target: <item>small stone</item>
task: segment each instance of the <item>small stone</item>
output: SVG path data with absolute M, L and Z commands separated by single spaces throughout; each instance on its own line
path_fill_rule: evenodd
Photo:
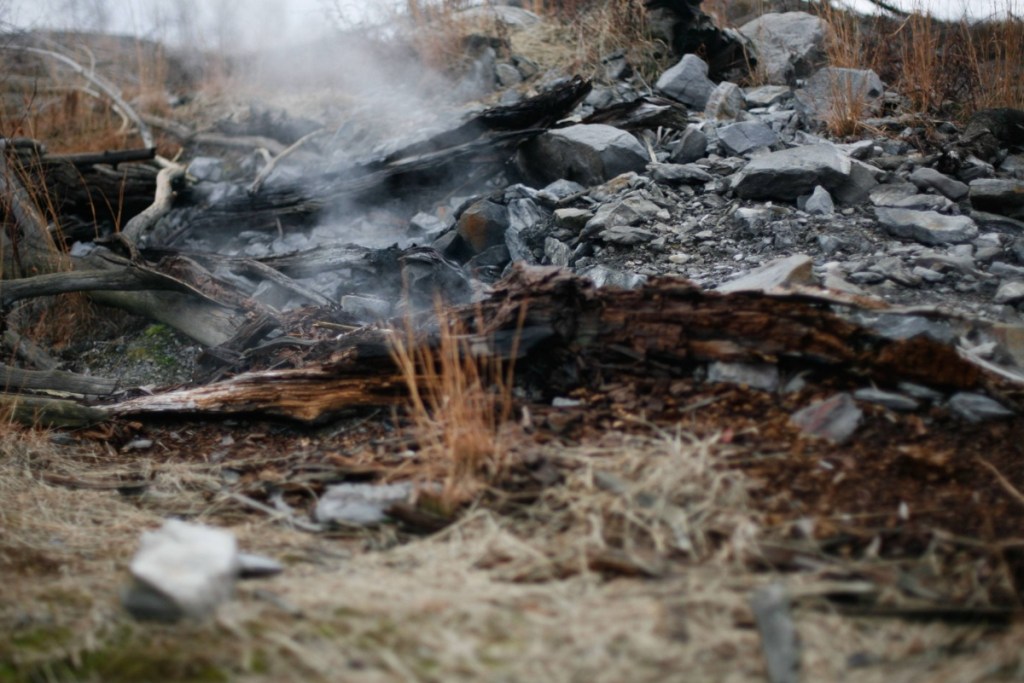
M 739 385 L 770 392 L 775 391 L 779 385 L 779 374 L 778 367 L 773 364 L 754 364 L 744 363 L 714 362 L 708 366 L 708 381 L 714 383 L 726 383 Z
M 733 156 L 743 156 L 756 149 L 764 147 L 770 147 L 778 142 L 778 136 L 770 127 L 759 121 L 744 121 L 723 126 L 717 130 L 720 145 L 725 152 Z
M 716 85 L 708 77 L 708 64 L 695 54 L 686 54 L 678 63 L 663 73 L 656 83 L 657 90 L 691 108 L 703 111 Z
M 374 297 L 355 295 L 344 295 L 341 299 L 340 303 L 343 310 L 355 316 L 360 320 L 367 321 L 381 320 L 390 316 L 392 311 L 391 302 Z
M 463 241 L 471 247 L 474 253 L 478 254 L 493 246 L 504 243 L 506 231 L 509 227 L 509 217 L 507 207 L 488 200 L 482 200 L 472 205 L 462 213 L 455 228 Z
M 982 394 L 967 392 L 959 392 L 949 400 L 948 407 L 963 419 L 973 423 L 1012 416 L 1016 414 L 998 402 Z
M 193 159 L 189 164 L 186 172 L 198 180 L 213 183 L 222 181 L 224 173 L 224 161 L 218 158 L 201 156 Z
M 315 514 L 316 520 L 323 523 L 336 523 L 359 526 L 377 524 L 387 519 L 386 511 L 395 504 L 408 501 L 414 492 L 410 483 L 382 484 L 354 484 L 348 483 L 329 486 L 317 503 Z
M 923 244 L 934 245 L 968 242 L 977 236 L 978 228 L 971 219 L 965 216 L 948 216 L 932 211 L 919 211 L 891 208 L 875 208 L 877 218 L 890 234 L 915 240 Z
M 766 85 L 747 90 L 745 94 L 746 104 L 751 107 L 768 107 L 779 103 L 792 97 L 792 91 L 789 86 L 779 85 Z
M 171 519 L 158 530 L 143 533 L 138 551 L 130 563 L 130 570 L 135 582 L 122 595 L 122 605 L 137 619 L 167 621 L 176 621 L 184 617 L 202 618 L 214 611 L 218 605 L 230 598 L 240 566 L 235 535 L 223 530 Z
M 854 391 L 854 398 L 863 402 L 878 404 L 893 410 L 907 412 L 916 410 L 919 406 L 919 402 L 909 397 L 902 394 L 880 390 L 872 388 L 865 388 Z
M 561 209 L 556 209 L 554 213 L 555 223 L 560 227 L 571 230 L 578 233 L 594 215 L 591 211 L 583 209 L 573 208 L 563 208 Z
M 923 167 L 914 170 L 909 177 L 910 182 L 923 190 L 928 189 L 933 189 L 954 202 L 964 198 L 968 195 L 969 187 L 965 184 L 931 168 Z
M 683 132 L 679 140 L 670 148 L 670 161 L 674 163 L 683 164 L 694 162 L 707 156 L 708 138 L 698 126 L 690 124 Z
M 994 301 L 999 304 L 1015 304 L 1024 301 L 1024 280 L 1009 280 L 1001 283 L 994 297 Z
M 745 99 L 742 89 L 734 83 L 723 81 L 717 85 L 710 95 L 704 110 L 705 117 L 709 119 L 727 120 L 736 119 L 745 108 Z
M 831 195 L 822 186 L 818 185 L 807 200 L 804 209 L 808 214 L 815 215 L 833 215 L 835 208 Z
M 570 247 L 557 239 L 550 237 L 546 237 L 544 243 L 544 250 L 545 256 L 549 264 L 554 266 L 567 267 L 571 261 L 572 251 Z
M 715 178 L 705 170 L 695 164 L 657 163 L 648 164 L 648 170 L 652 178 L 658 181 L 673 184 L 695 184 L 712 182 Z
M 971 181 L 969 189 L 971 204 L 978 209 L 1019 220 L 1024 220 L 1024 180 L 986 178 Z
M 651 231 L 629 226 L 612 226 L 599 233 L 598 237 L 605 242 L 622 246 L 633 246 L 649 242 L 656 237 Z
M 813 404 L 793 414 L 790 421 L 806 434 L 826 439 L 837 444 L 845 443 L 854 433 L 860 424 L 863 414 L 849 393 L 840 393 L 828 399 Z
M 798 254 L 776 260 L 719 286 L 716 291 L 727 293 L 743 291 L 768 291 L 789 285 L 803 285 L 816 284 L 812 269 L 813 261 L 809 256 L 802 254 Z

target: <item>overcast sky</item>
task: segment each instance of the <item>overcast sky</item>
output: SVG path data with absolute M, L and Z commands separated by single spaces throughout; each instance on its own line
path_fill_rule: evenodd
M 0 0 L 0 19 L 17 28 L 48 27 L 115 31 L 170 41 L 194 43 L 201 47 L 253 48 L 262 45 L 274 45 L 318 37 L 337 29 L 339 24 L 384 16 L 389 9 L 402 4 L 402 0 L 225 0 L 57 0 Z M 966 14 L 974 18 L 986 17 L 1010 7 L 1024 11 L 1024 0 L 888 0 L 891 4 L 905 8 L 923 7 L 942 18 L 958 18 Z M 841 0 L 858 10 L 871 12 L 876 9 L 868 0 Z

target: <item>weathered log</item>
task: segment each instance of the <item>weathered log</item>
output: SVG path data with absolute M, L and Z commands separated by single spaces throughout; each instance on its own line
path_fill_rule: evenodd
M 756 292 L 725 294 L 703 291 L 687 281 L 667 277 L 633 291 L 595 289 L 589 282 L 562 271 L 539 269 L 520 269 L 484 303 L 454 310 L 469 328 L 475 325 L 474 354 L 525 355 L 516 368 L 543 377 L 552 391 L 566 391 L 575 387 L 558 385 L 559 369 L 568 364 L 576 368 L 591 368 L 594 379 L 602 372 L 689 374 L 697 365 L 711 361 L 781 363 L 889 386 L 901 381 L 912 381 L 950 391 L 978 391 L 987 393 L 1012 409 L 1024 412 L 1024 386 L 959 356 L 955 348 L 927 338 L 892 339 L 838 316 L 822 301 L 803 295 L 772 295 Z M 317 346 L 317 358 L 329 354 L 330 360 L 295 369 L 252 372 L 206 386 L 133 399 L 105 408 L 113 415 L 258 413 L 316 423 L 351 408 L 392 404 L 404 392 L 401 376 L 387 352 L 389 331 L 366 329 Z M 430 337 L 421 337 L 418 344 L 430 344 Z
M 91 292 L 108 290 L 121 291 L 156 290 L 167 290 L 188 293 L 203 297 L 201 292 L 181 281 L 151 269 L 127 262 L 121 269 L 80 270 L 62 273 L 54 273 L 21 279 L 0 281 L 0 307 L 6 308 L 16 301 L 26 298 L 48 296 L 72 292 Z
M 66 154 L 62 155 L 47 155 L 46 160 L 67 162 L 80 169 L 99 164 L 104 164 L 116 167 L 119 163 L 146 161 L 152 161 L 156 156 L 156 147 L 150 147 L 141 149 L 117 150 L 110 150 L 94 153 Z
M 132 262 L 120 258 L 101 248 L 83 257 L 72 257 L 60 251 L 52 242 L 48 224 L 11 169 L 4 154 L 0 153 L 0 198 L 5 214 L 12 218 L 16 229 L 10 238 L 5 234 L 2 243 L 5 275 L 23 272 L 34 274 L 67 272 L 75 268 L 87 270 L 125 270 Z M 163 293 L 114 291 L 94 291 L 91 296 L 97 302 L 121 308 L 169 325 L 205 345 L 217 345 L 231 338 L 244 318 L 240 312 L 211 300 L 176 292 Z M 0 140 L 0 152 L 5 148 Z
M 0 387 L 7 392 L 17 392 L 25 390 L 40 391 L 49 391 L 97 396 L 104 396 L 113 393 L 117 387 L 117 380 L 89 376 L 55 370 L 41 371 L 33 371 L 14 368 L 0 363 Z

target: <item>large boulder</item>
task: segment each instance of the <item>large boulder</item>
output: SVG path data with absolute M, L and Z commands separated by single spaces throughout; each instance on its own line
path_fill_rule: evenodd
M 824 143 L 815 145 L 803 146 L 754 157 L 732 180 L 732 189 L 739 197 L 754 199 L 775 199 L 792 201 L 803 195 L 810 194 L 818 184 L 830 191 L 841 186 L 849 179 L 852 169 L 851 159 L 831 144 Z
M 559 179 L 565 179 L 577 182 L 585 186 L 597 185 L 625 172 L 644 170 L 649 159 L 644 149 L 632 134 L 605 124 L 580 124 L 546 132 L 520 148 L 518 163 L 523 174 L 538 185 L 544 185 Z
M 708 77 L 708 64 L 695 54 L 687 54 L 676 64 L 663 73 L 656 83 L 657 90 L 691 108 L 703 111 L 706 107 L 709 99 L 716 86 Z
M 758 67 L 762 70 L 769 83 L 779 85 L 792 83 L 795 79 L 808 77 L 825 59 L 825 48 L 826 24 L 822 19 L 803 12 L 767 13 L 738 29 L 754 46 Z

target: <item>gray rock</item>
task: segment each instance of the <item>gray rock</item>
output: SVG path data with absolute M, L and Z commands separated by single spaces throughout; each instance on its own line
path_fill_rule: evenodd
M 1011 218 L 1007 216 L 985 212 L 974 209 L 971 212 L 972 219 L 981 227 L 985 229 L 1009 233 L 1024 234 L 1024 220 L 1019 220 Z
M 724 80 L 712 91 L 704 110 L 705 117 L 712 120 L 730 120 L 735 119 L 745 110 L 745 98 L 742 90 L 738 85 Z
M 819 144 L 794 148 L 755 157 L 732 180 L 732 190 L 741 198 L 794 200 L 801 195 L 809 194 L 815 186 L 820 185 L 831 191 L 849 179 L 852 169 L 851 160 L 830 144 Z
M 322 523 L 333 523 L 362 526 L 384 522 L 387 518 L 386 511 L 396 503 L 406 502 L 412 497 L 413 489 L 410 483 L 382 484 L 354 484 L 348 483 L 329 486 L 317 503 L 314 515 L 316 520 Z
M 1015 304 L 1024 301 L 1024 281 L 1020 280 L 1007 280 L 1000 284 L 994 297 L 994 301 L 999 304 Z
M 955 213 L 958 206 L 945 196 L 929 194 L 916 194 L 892 202 L 886 205 L 892 208 L 899 208 L 924 211 L 935 211 L 941 213 Z
M 919 400 L 931 403 L 937 403 L 945 397 L 942 393 L 928 387 L 910 382 L 900 382 L 897 386 L 903 392 Z
M 555 225 L 578 233 L 594 215 L 593 212 L 585 209 L 571 208 L 561 208 L 554 211 Z
M 614 127 L 602 124 L 577 124 L 566 128 L 548 131 L 521 147 L 518 156 L 519 166 L 525 175 L 546 184 L 559 179 L 566 179 L 588 186 L 597 185 L 626 172 L 643 170 L 649 160 L 646 151 L 632 135 Z
M 778 582 L 755 589 L 750 601 L 750 605 L 760 637 L 762 654 L 769 683 L 800 683 L 801 640 L 792 613 L 789 596 L 785 587 Z
M 584 192 L 587 188 L 576 182 L 564 179 L 559 179 L 550 183 L 537 193 L 537 197 L 546 201 L 552 201 L 556 202 L 567 197 Z
M 803 12 L 789 12 L 780 14 L 774 13 L 765 14 L 742 26 L 739 32 L 753 43 L 758 61 L 758 67 L 772 84 L 778 85 L 791 83 L 794 79 L 806 77 L 825 60 L 825 39 L 827 26 L 822 19 Z
M 508 205 L 508 215 L 509 229 L 514 229 L 518 231 L 531 229 L 549 218 L 550 214 L 531 199 L 512 199 Z
M 456 225 L 456 230 L 463 242 L 471 248 L 474 254 L 478 254 L 493 246 L 504 243 L 506 231 L 509 227 L 509 217 L 507 207 L 488 200 L 482 200 L 473 204 L 462 213 Z
M 947 405 L 951 410 L 962 418 L 973 423 L 1013 416 L 1014 412 L 993 399 L 981 394 L 969 392 L 959 392 L 950 399 Z
M 193 159 L 189 164 L 187 168 L 187 174 L 192 176 L 200 181 L 213 182 L 218 182 L 223 179 L 224 171 L 224 161 L 218 158 L 200 156 Z
M 566 267 L 570 264 L 572 252 L 570 247 L 557 239 L 550 237 L 546 237 L 544 243 L 544 251 L 547 262 L 551 265 L 562 267 Z
M 346 295 L 341 298 L 341 306 L 343 310 L 355 316 L 361 321 L 372 321 L 381 320 L 390 316 L 392 311 L 391 302 L 380 298 L 358 295 Z
M 854 433 L 860 424 L 863 414 L 849 393 L 841 393 L 822 401 L 814 403 L 791 415 L 791 422 L 806 434 L 826 439 L 837 444 L 845 443 Z
M 590 279 L 598 288 L 613 287 L 624 289 L 634 289 L 642 286 L 646 280 L 643 276 L 633 273 L 629 273 L 609 268 L 602 265 L 595 265 L 580 271 L 578 275 Z
M 602 204 L 594 215 L 586 224 L 583 231 L 584 236 L 592 235 L 607 227 L 614 225 L 635 225 L 644 221 L 654 219 L 661 210 L 659 206 L 644 198 L 634 196 L 618 201 Z
M 648 164 L 648 171 L 651 177 L 660 182 L 675 184 L 701 184 L 714 181 L 715 177 L 699 166 L 692 164 L 658 163 Z
M 495 68 L 495 73 L 498 83 L 502 87 L 507 88 L 521 83 L 523 79 L 522 75 L 516 67 L 507 63 L 498 63 Z
M 888 207 L 895 206 L 897 202 L 901 201 L 918 193 L 917 187 L 910 183 L 888 183 L 878 186 L 871 191 L 869 195 L 870 202 L 875 206 Z
M 616 225 L 603 230 L 598 234 L 598 238 L 607 243 L 622 246 L 634 246 L 652 241 L 656 237 L 652 232 L 640 228 L 628 226 Z
M 963 216 L 950 216 L 931 211 L 920 211 L 892 208 L 876 208 L 875 212 L 879 221 L 891 235 L 913 239 L 923 244 L 932 245 L 960 243 L 967 242 L 978 236 L 978 228 L 970 218 Z
M 948 344 L 954 343 L 957 335 L 948 321 L 934 321 L 922 316 L 904 315 L 892 314 L 894 315 L 880 315 L 877 319 L 868 322 L 868 326 L 883 336 L 890 339 L 903 340 L 911 339 L 920 335 L 941 343 Z
M 971 182 L 969 187 L 970 199 L 972 206 L 984 211 L 1006 216 L 1019 220 L 1024 220 L 1024 180 L 1002 179 L 993 179 L 978 179 Z
M 831 190 L 832 196 L 842 204 L 851 206 L 860 205 L 867 201 L 871 192 L 880 185 L 877 179 L 882 173 L 877 168 L 861 161 L 851 158 L 851 169 L 849 177 L 843 182 Z
M 685 164 L 707 157 L 708 139 L 704 132 L 696 125 L 690 124 L 683 132 L 680 138 L 670 149 L 670 161 L 674 163 Z
M 717 130 L 720 145 L 726 153 L 735 156 L 741 156 L 757 148 L 764 147 L 770 147 L 778 142 L 778 136 L 770 127 L 759 121 L 745 121 L 723 126 Z
M 726 383 L 744 386 L 771 392 L 777 389 L 780 381 L 778 367 L 774 364 L 761 364 L 714 362 L 708 366 L 708 381 L 714 383 Z
M 775 260 L 746 274 L 722 284 L 718 287 L 716 291 L 728 293 L 744 291 L 768 291 L 789 285 L 797 285 L 816 284 L 812 270 L 813 262 L 809 256 L 801 254 L 791 256 Z
M 908 180 L 922 190 L 933 189 L 954 202 L 964 198 L 968 195 L 969 189 L 967 185 L 932 168 L 923 167 L 915 169 L 910 175 Z
M 695 54 L 687 54 L 676 64 L 663 73 L 656 83 L 657 90 L 691 108 L 704 111 L 715 85 L 708 77 L 708 64 Z
M 238 579 L 251 579 L 264 578 L 281 574 L 284 570 L 284 566 L 280 562 L 264 556 L 246 553 L 238 553 Z
M 814 190 L 804 205 L 804 209 L 808 214 L 815 215 L 830 215 L 834 213 L 835 207 L 831 196 L 826 189 L 819 185 Z
M 183 617 L 200 618 L 208 615 L 232 595 L 240 567 L 236 538 L 228 531 L 172 519 L 165 522 L 161 529 L 142 533 L 139 549 L 129 565 L 134 582 L 122 597 L 122 604 L 135 618 L 165 621 L 175 621 Z
M 855 391 L 853 395 L 855 399 L 869 403 L 881 405 L 892 410 L 907 412 L 916 410 L 920 405 L 918 401 L 902 394 L 880 390 L 872 388 L 866 388 Z
M 792 90 L 789 86 L 781 85 L 766 85 L 749 89 L 745 93 L 746 104 L 750 107 L 768 107 L 772 105 L 780 103 L 792 97 Z
M 834 67 L 826 67 L 818 71 L 808 80 L 803 88 L 794 92 L 797 100 L 807 114 L 818 122 L 826 122 L 837 116 L 850 116 L 860 118 L 869 114 L 877 114 L 881 107 L 885 86 L 874 71 Z
M 435 236 L 445 228 L 445 222 L 433 214 L 422 212 L 417 212 L 410 220 L 409 228 L 415 233 L 431 235 Z

